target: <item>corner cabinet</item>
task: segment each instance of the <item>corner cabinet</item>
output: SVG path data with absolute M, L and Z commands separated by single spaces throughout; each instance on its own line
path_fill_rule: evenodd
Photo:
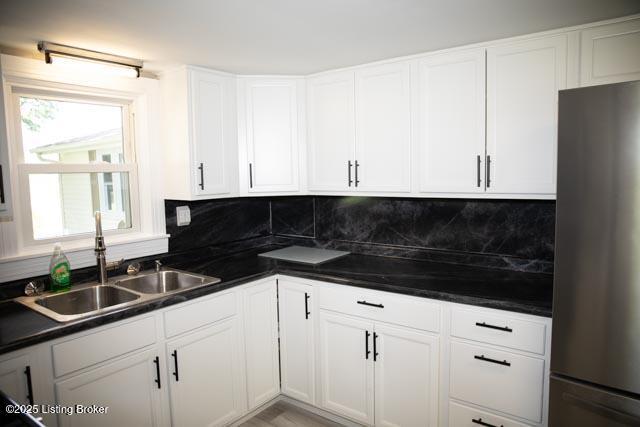
M 244 310 L 247 386 L 248 406 L 250 411 L 274 398 L 280 393 L 280 371 L 279 367 L 277 285 L 275 278 L 269 278 L 247 286 L 244 291 Z
M 164 129 L 163 136 L 165 191 L 164 196 L 168 199 L 191 200 L 233 196 L 238 194 L 238 165 L 236 97 L 236 80 L 234 76 L 195 67 L 187 66 L 161 74 L 161 84 L 164 108 L 163 123 Z
M 355 71 L 330 73 L 308 79 L 308 130 L 309 188 L 316 191 L 347 192 L 407 193 L 411 191 L 411 102 L 410 63 L 406 61 L 375 66 L 364 67 Z
M 567 74 L 567 36 L 562 34 L 553 36 L 503 44 L 487 49 L 487 134 L 486 187 L 487 193 L 504 194 L 546 195 L 553 197 L 556 191 L 556 178 L 558 91 L 566 88 Z
M 301 162 L 300 142 L 304 136 L 301 131 L 303 124 L 303 102 L 304 80 L 300 78 L 246 78 L 240 77 L 238 83 L 238 127 L 240 158 L 240 175 L 241 189 L 248 194 L 258 193 L 295 194 L 301 189 L 299 166 Z

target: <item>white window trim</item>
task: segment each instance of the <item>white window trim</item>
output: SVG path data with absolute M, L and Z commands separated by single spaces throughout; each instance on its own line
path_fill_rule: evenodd
M 132 212 L 138 219 L 138 228 L 130 233 L 107 232 L 105 238 L 108 248 L 107 254 L 109 258 L 123 258 L 128 259 L 168 252 L 168 237 L 165 226 L 164 201 L 162 197 L 161 176 L 162 171 L 160 153 L 153 149 L 153 141 L 158 140 L 160 121 L 160 94 L 159 81 L 145 78 L 135 79 L 80 75 L 66 72 L 62 73 L 41 61 L 4 55 L 0 55 L 2 62 L 2 82 L 7 120 L 10 178 L 13 212 L 13 222 L 0 222 L 0 283 L 47 273 L 49 260 L 53 246 L 50 242 L 44 243 L 38 240 L 36 245 L 31 245 L 23 238 L 25 218 L 31 221 L 30 211 L 26 213 L 23 202 L 26 198 L 19 198 L 17 193 L 22 190 L 25 172 L 17 160 L 22 158 L 22 146 L 16 143 L 15 127 L 18 122 L 10 116 L 15 113 L 12 87 L 71 94 L 76 99 L 84 96 L 92 98 L 101 97 L 106 100 L 129 103 L 136 119 L 131 125 L 135 147 L 129 161 L 136 163 L 131 168 L 137 179 L 137 186 L 132 186 L 131 199 L 137 201 L 136 213 Z M 95 265 L 92 235 L 75 235 L 70 241 L 62 238 L 63 246 L 72 264 L 72 269 Z M 27 168 L 46 166 L 32 164 Z M 85 171 L 88 165 L 80 165 Z

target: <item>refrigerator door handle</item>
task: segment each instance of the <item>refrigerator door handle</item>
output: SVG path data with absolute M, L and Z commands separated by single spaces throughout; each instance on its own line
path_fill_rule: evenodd
M 606 406 L 602 404 L 579 397 L 571 393 L 563 392 L 562 395 L 562 399 L 569 403 L 591 412 L 598 414 L 626 425 L 635 426 L 640 426 L 640 417 L 639 415 L 626 412 Z

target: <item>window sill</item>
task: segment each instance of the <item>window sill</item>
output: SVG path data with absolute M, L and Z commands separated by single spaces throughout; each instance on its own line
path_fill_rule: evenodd
M 49 267 L 49 261 L 53 251 L 53 244 L 48 244 L 26 249 L 17 254 L 8 257 L 0 258 L 0 283 L 47 274 Z M 168 252 L 168 234 L 153 235 L 138 233 L 137 234 L 105 236 L 105 241 L 107 245 L 107 256 L 109 260 L 125 258 L 129 259 L 158 254 Z M 69 259 L 72 270 L 79 268 L 95 265 L 94 244 L 93 239 L 82 239 L 77 241 L 63 243 L 63 249 Z

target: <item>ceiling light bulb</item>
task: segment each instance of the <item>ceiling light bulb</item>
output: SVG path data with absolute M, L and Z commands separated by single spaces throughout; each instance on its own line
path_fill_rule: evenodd
M 98 62 L 81 58 L 76 58 L 65 56 L 60 56 L 55 54 L 51 54 L 51 64 L 67 67 L 71 70 L 90 74 L 94 74 L 96 73 L 122 77 L 138 77 L 138 72 L 135 68 L 102 62 Z

